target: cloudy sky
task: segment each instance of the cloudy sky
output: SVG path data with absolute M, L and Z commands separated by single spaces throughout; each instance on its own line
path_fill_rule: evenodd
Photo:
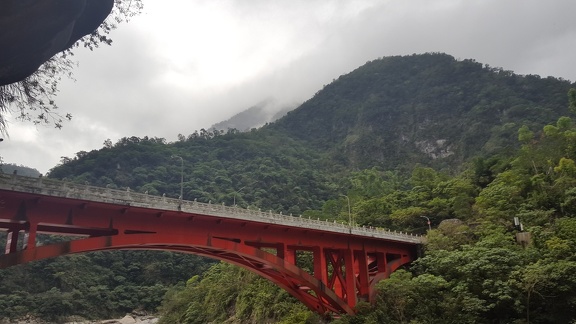
M 61 156 L 74 157 L 76 152 L 99 149 L 106 139 L 116 140 L 126 136 L 157 136 L 174 142 L 179 133 L 186 135 L 224 120 L 263 100 L 272 100 L 277 108 L 303 102 L 332 80 L 371 60 L 384 56 L 443 51 L 459 59 L 471 59 L 518 73 L 560 77 L 576 82 L 576 19 L 576 0 L 230 0 L 144 0 L 144 13 L 112 32 L 113 44 L 93 51 L 81 50 L 75 52 L 80 65 L 74 71 L 75 80 L 62 81 L 57 101 L 61 113 L 71 113 L 74 119 L 59 130 L 11 121 L 9 128 L 10 137 L 0 144 L 0 154 L 5 162 L 30 166 L 44 173 L 59 163 Z

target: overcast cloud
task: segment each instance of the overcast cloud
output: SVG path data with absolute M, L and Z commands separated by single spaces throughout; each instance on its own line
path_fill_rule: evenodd
M 537 74 L 576 81 L 576 65 L 573 58 L 576 52 L 576 1 L 571 0 L 241 0 L 144 0 L 145 9 L 143 14 L 120 26 L 112 35 L 114 44 L 93 51 L 77 50 L 76 55 L 80 65 L 74 72 L 76 81 L 63 81 L 57 99 L 61 113 L 71 113 L 74 119 L 61 130 L 34 127 L 29 124 L 12 121 L 9 128 L 10 137 L 0 144 L 0 153 L 5 162 L 27 165 L 44 173 L 59 163 L 61 156 L 73 157 L 76 152 L 99 149 L 108 137 L 114 142 L 125 136 L 155 136 L 174 141 L 179 133 L 186 135 L 226 119 L 263 100 L 273 98 L 278 107 L 305 101 L 326 84 L 371 60 L 384 56 L 443 51 L 460 59 L 472 59 L 521 74 Z

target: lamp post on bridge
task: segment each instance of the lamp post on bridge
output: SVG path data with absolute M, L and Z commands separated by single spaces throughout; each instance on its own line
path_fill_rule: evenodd
M 179 204 L 178 209 L 181 210 L 183 198 L 183 158 L 180 156 L 176 155 L 172 155 L 171 158 L 179 158 L 181 162 L 181 174 L 180 189 Z
M 426 218 L 428 226 L 428 229 L 430 232 L 431 228 L 431 224 L 430 219 L 426 216 L 421 216 L 419 217 Z
M 352 220 L 351 211 L 351 206 L 349 197 L 347 195 L 341 194 L 341 196 L 345 197 L 347 199 L 348 207 L 349 224 L 350 229 L 351 228 L 353 224 Z
M 259 181 L 256 181 L 252 183 L 244 186 L 234 192 L 233 202 L 233 206 L 236 207 L 236 194 L 238 193 L 245 188 L 254 184 L 258 182 Z

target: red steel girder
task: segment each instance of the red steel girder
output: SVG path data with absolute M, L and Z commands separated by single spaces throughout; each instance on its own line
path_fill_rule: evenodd
M 6 243 L 5 254 L 0 256 L 0 268 L 42 259 L 68 254 L 102 250 L 135 249 L 163 250 L 196 254 L 236 264 L 270 280 L 291 294 L 313 310 L 321 314 L 338 313 L 352 314 L 358 300 L 374 302 L 375 284 L 385 278 L 398 267 L 411 261 L 416 257 L 417 245 L 409 243 L 279 224 L 251 221 L 178 211 L 163 210 L 10 191 L 0 189 L 0 229 L 5 229 L 10 237 Z M 44 246 L 37 246 L 37 233 L 49 233 L 74 236 L 76 240 Z M 306 251 L 312 254 L 312 273 L 307 272 L 297 266 L 299 251 Z M 25 247 L 18 250 L 18 241 Z

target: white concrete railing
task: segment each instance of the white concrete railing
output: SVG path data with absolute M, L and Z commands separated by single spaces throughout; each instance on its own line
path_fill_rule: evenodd
M 307 228 L 332 232 L 352 234 L 358 236 L 371 237 L 416 244 L 420 244 L 424 241 L 421 236 L 377 228 L 361 226 L 351 226 L 333 221 L 324 221 L 279 214 L 271 211 L 266 212 L 259 210 L 247 209 L 216 204 L 182 200 L 180 209 L 180 200 L 176 199 L 133 192 L 129 190 L 120 190 L 84 185 L 46 178 L 36 178 L 4 174 L 0 174 L 0 189 L 21 192 L 33 193 L 50 196 L 69 198 L 131 206 L 171 211 L 179 211 L 207 215 L 224 218 L 238 219 L 296 227 Z

